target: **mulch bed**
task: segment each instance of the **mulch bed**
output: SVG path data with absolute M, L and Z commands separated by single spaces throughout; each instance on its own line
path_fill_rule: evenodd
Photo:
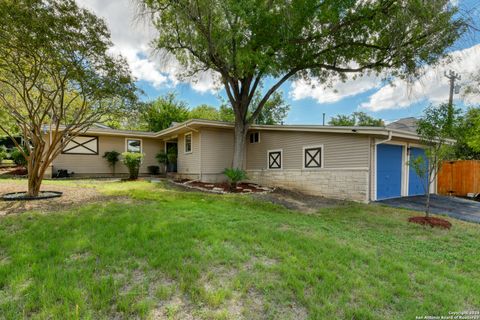
M 7 176 L 26 176 L 27 174 L 27 169 L 23 167 L 19 166 L 15 166 L 17 167 L 6 167 L 0 168 L 0 176 L 4 175 Z
M 418 217 L 412 217 L 407 220 L 410 222 L 432 227 L 436 227 L 444 229 L 450 229 L 452 225 L 449 221 L 439 218 L 422 216 L 422 217 L 416 216 Z
M 210 183 L 193 180 L 183 179 L 174 180 L 174 182 L 179 184 L 200 190 L 204 191 L 208 191 L 220 193 L 231 193 L 230 187 L 228 183 Z M 238 183 L 234 193 L 263 193 L 273 190 L 266 187 L 263 187 L 253 183 Z

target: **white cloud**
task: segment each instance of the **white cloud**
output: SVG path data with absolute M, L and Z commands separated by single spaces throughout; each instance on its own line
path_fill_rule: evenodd
M 321 103 L 333 103 L 341 100 L 347 97 L 356 95 L 378 87 L 380 86 L 380 78 L 374 75 L 364 75 L 355 79 L 351 76 L 344 82 L 338 79 L 333 81 L 330 86 L 327 87 L 316 79 L 312 79 L 310 83 L 309 83 L 302 79 L 294 81 L 292 84 L 292 90 L 291 95 L 294 100 L 298 100 L 306 98 L 312 98 Z
M 392 85 L 385 85 L 376 92 L 370 96 L 368 102 L 362 103 L 360 107 L 373 111 L 405 108 L 416 102 L 425 101 L 433 103 L 439 103 L 448 101 L 449 91 L 449 80 L 444 76 L 444 72 L 451 69 L 458 73 L 462 76 L 462 80 L 457 83 L 464 84 L 469 82 L 473 72 L 480 70 L 480 44 L 469 48 L 452 52 L 450 55 L 452 59 L 450 63 L 443 63 L 436 66 L 426 68 L 423 76 L 411 83 L 398 79 L 394 80 Z M 461 95 L 455 95 L 456 99 L 464 99 L 464 101 L 472 103 L 480 103 L 480 97 L 464 97 Z
M 450 55 L 452 59 L 448 65 L 446 60 L 436 66 L 427 66 L 423 76 L 410 83 L 400 79 L 394 79 L 391 85 L 382 83 L 380 76 L 366 75 L 354 79 L 352 75 L 344 82 L 335 79 L 327 88 L 315 78 L 309 83 L 302 79 L 294 81 L 292 85 L 291 97 L 295 100 L 313 98 L 319 103 L 334 103 L 348 97 L 357 95 L 373 89 L 379 89 L 369 97 L 367 101 L 361 104 L 360 108 L 375 111 L 406 108 L 417 102 L 424 101 L 438 103 L 447 101 L 449 93 L 449 82 L 444 76 L 444 72 L 452 69 L 462 75 L 462 80 L 458 84 L 467 84 L 471 79 L 472 73 L 480 71 L 480 45 L 476 45 L 469 48 L 452 52 Z M 470 103 L 480 103 L 480 97 L 470 96 L 465 97 L 460 94 L 454 97 Z
M 114 46 L 111 51 L 116 54 L 120 54 L 125 57 L 132 71 L 132 74 L 139 80 L 145 81 L 157 88 L 164 86 L 174 86 L 181 82 L 178 77 L 183 68 L 173 57 L 166 59 L 160 59 L 153 54 L 149 44 L 155 37 L 157 33 L 153 26 L 144 19 L 139 19 L 137 15 L 138 11 L 134 0 L 118 0 L 114 1 L 96 0 L 78 0 L 79 5 L 92 11 L 97 15 L 105 20 L 110 30 Z M 214 81 L 214 74 L 210 72 L 202 74 L 184 81 L 189 83 L 194 90 L 201 92 L 214 92 L 216 88 Z

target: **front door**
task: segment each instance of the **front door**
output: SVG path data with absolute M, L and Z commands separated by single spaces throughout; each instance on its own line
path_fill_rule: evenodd
M 165 149 L 166 147 L 167 159 L 167 172 L 177 172 L 177 165 L 178 151 L 177 142 L 166 142 Z

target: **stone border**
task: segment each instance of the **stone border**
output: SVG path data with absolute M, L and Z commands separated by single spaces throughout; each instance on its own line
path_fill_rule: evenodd
M 183 182 L 177 182 L 171 179 L 167 180 L 173 184 L 179 186 L 185 187 L 189 189 L 202 191 L 204 192 L 218 194 L 235 194 L 239 195 L 256 194 L 267 194 L 274 191 L 276 189 L 274 188 L 263 187 L 259 186 L 259 188 L 268 189 L 260 192 L 238 192 L 236 193 L 224 191 L 223 188 L 217 188 L 209 189 L 198 186 L 189 185 L 194 182 L 202 182 L 199 180 L 191 180 L 181 183 Z
M 34 197 L 28 196 L 27 197 L 26 192 L 17 192 L 7 193 L 2 195 L 1 198 L 4 201 L 20 201 L 24 200 L 28 201 L 37 200 L 41 200 L 55 198 L 63 196 L 63 192 L 55 191 L 41 191 L 39 195 L 40 196 Z M 43 194 L 48 193 L 48 195 L 43 195 L 42 197 L 42 192 Z M 16 198 L 15 195 L 20 195 Z M 25 196 L 20 196 L 22 194 Z M 13 197 L 8 197 L 11 196 Z

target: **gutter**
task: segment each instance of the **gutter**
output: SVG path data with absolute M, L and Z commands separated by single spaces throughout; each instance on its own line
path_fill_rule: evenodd
M 375 142 L 375 146 L 376 146 L 383 143 L 388 142 L 392 140 L 392 131 L 390 130 L 388 130 L 388 137 L 387 139 Z

